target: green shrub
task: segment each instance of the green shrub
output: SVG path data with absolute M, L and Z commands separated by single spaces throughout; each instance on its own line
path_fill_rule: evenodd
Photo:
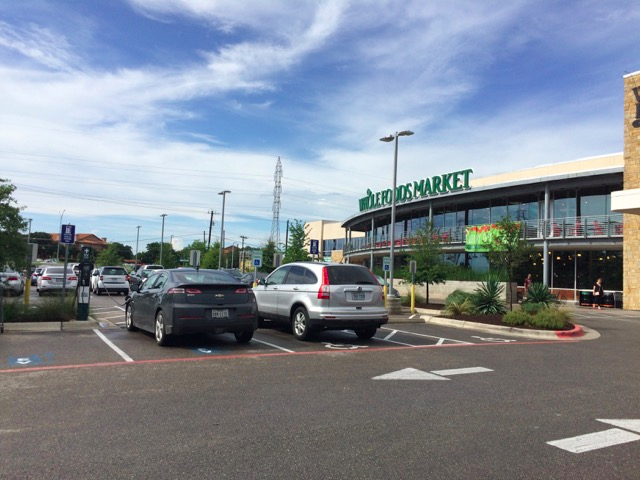
M 534 303 L 526 301 L 521 304 L 521 311 L 526 313 L 532 316 L 536 314 L 540 311 L 549 308 L 543 304 L 538 303 Z
M 449 314 L 457 316 L 460 315 L 465 315 L 473 313 L 474 309 L 474 306 L 470 298 L 466 298 L 461 301 L 451 301 L 445 306 L 444 311 Z
M 57 296 L 45 298 L 41 298 L 40 302 L 36 305 L 30 313 L 33 315 L 32 319 L 26 321 L 67 321 L 76 318 L 76 299 L 72 294 L 64 298 L 66 299 L 62 304 L 60 297 Z
M 541 305 L 548 308 L 557 304 L 557 298 L 552 294 L 547 286 L 542 283 L 533 283 L 529 288 L 527 293 L 527 297 L 523 304 L 531 303 Z
M 532 316 L 526 312 L 515 310 L 507 313 L 501 320 L 506 324 L 512 326 L 519 326 L 528 325 L 532 323 Z
M 542 309 L 531 319 L 531 324 L 539 328 L 554 330 L 560 330 L 566 327 L 568 315 L 565 311 L 554 309 Z
M 507 310 L 506 306 L 501 298 L 504 288 L 495 277 L 489 276 L 486 281 L 480 284 L 473 295 L 472 300 L 474 307 L 474 312 L 480 314 L 505 314 Z
M 5 322 L 15 322 L 26 321 L 24 320 L 29 314 L 29 307 L 23 303 L 23 300 L 19 299 L 3 299 L 3 318 Z
M 445 307 L 452 303 L 462 304 L 465 300 L 469 300 L 473 297 L 473 293 L 464 291 L 460 289 L 457 289 L 450 293 L 445 300 Z

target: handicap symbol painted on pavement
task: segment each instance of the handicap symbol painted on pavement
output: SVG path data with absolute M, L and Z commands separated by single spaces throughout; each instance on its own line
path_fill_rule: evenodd
M 194 351 L 195 353 L 203 355 L 210 354 L 215 354 L 219 352 L 219 350 L 214 348 L 204 347 L 200 347 L 202 348 L 195 348 Z
M 9 357 L 7 363 L 9 367 L 18 366 L 35 366 L 45 364 L 49 364 L 53 362 L 53 353 L 49 352 L 40 355 L 34 355 L 19 357 Z
M 363 345 L 341 344 L 335 344 L 327 342 L 322 342 L 325 346 L 326 348 L 338 350 L 353 350 L 361 348 L 368 348 L 368 346 Z

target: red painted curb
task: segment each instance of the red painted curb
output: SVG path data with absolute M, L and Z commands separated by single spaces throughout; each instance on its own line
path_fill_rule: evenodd
M 557 337 L 559 338 L 572 337 L 576 337 L 583 336 L 584 332 L 581 326 L 575 324 L 575 328 L 571 330 L 565 331 L 557 331 L 555 332 Z

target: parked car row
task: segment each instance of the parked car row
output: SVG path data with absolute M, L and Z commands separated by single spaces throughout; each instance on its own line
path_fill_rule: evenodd
M 249 342 L 261 322 L 271 321 L 289 325 L 295 337 L 301 340 L 309 340 L 317 331 L 351 329 L 363 340 L 374 336 L 378 328 L 388 322 L 388 313 L 384 305 L 383 288 L 373 274 L 365 267 L 359 265 L 309 262 L 297 262 L 280 266 L 251 289 L 249 283 L 220 270 L 183 268 L 153 271 L 142 283 L 131 283 L 131 294 L 127 299 L 125 312 L 126 326 L 129 331 L 140 329 L 154 333 L 158 345 L 166 345 L 172 336 L 200 332 L 217 334 L 234 333 L 238 342 Z

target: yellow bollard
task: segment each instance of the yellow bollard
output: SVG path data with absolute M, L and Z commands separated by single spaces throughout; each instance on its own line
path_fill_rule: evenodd
M 31 278 L 30 275 L 25 283 L 24 298 L 24 305 L 29 305 L 30 297 Z
M 415 312 L 415 286 L 413 283 L 411 286 L 411 310 L 411 314 L 414 314 Z
M 384 285 L 383 287 L 383 291 L 384 303 L 385 309 L 387 306 L 387 285 Z

